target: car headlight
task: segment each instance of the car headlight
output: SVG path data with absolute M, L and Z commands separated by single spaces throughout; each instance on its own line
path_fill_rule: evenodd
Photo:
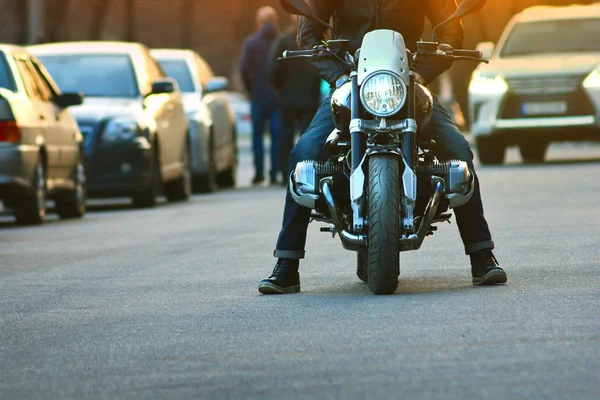
M 468 90 L 472 93 L 483 94 L 500 94 L 504 93 L 508 91 L 508 86 L 505 80 L 500 76 L 492 73 L 480 72 L 476 72 L 473 76 Z
M 139 128 L 137 124 L 132 120 L 128 118 L 116 118 L 109 121 L 106 126 L 103 132 L 102 138 L 104 142 L 111 143 L 122 141 L 131 141 L 138 136 Z
M 600 89 L 600 66 L 599 66 L 593 71 L 584 79 L 583 84 L 584 87 L 589 89 L 592 88 Z
M 399 77 L 389 72 L 379 72 L 372 75 L 366 79 L 361 88 L 360 96 L 362 104 L 368 112 L 376 116 L 383 117 L 387 117 L 397 113 L 403 106 L 407 97 L 407 90 L 405 82 Z

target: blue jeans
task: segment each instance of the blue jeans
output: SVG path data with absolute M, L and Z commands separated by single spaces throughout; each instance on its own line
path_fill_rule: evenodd
M 278 170 L 278 156 L 279 142 L 280 120 L 280 111 L 276 104 L 265 103 L 254 101 L 251 104 L 251 113 L 253 129 L 252 140 L 255 172 L 256 176 L 265 177 L 265 163 L 264 159 L 265 155 L 264 143 L 263 140 L 266 122 L 269 121 L 269 128 L 271 136 L 271 140 L 270 155 L 271 159 L 270 180 L 276 181 Z
M 460 159 L 467 162 L 474 176 L 476 188 L 470 201 L 466 204 L 454 210 L 459 231 L 467 254 L 486 249 L 494 249 L 494 244 L 484 215 L 479 182 L 473 164 L 473 155 L 469 145 L 449 115 L 437 99 L 434 99 L 433 113 L 430 122 L 424 131 L 420 133 L 422 139 L 432 139 L 436 141 L 436 154 L 440 160 Z M 304 250 L 311 210 L 297 204 L 292 197 L 288 188 L 286 198 L 282 227 L 274 253 L 275 257 L 299 259 L 304 258 Z M 295 168 L 296 163 L 307 159 L 325 160 L 323 146 L 328 136 L 334 128 L 333 122 L 329 105 L 329 96 L 320 107 L 307 131 L 301 136 L 291 154 L 290 161 L 290 171 Z

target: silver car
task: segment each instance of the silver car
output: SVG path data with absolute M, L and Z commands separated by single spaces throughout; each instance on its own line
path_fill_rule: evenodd
M 190 126 L 191 160 L 191 169 L 193 177 L 193 187 L 195 192 L 209 192 L 214 190 L 217 185 L 221 187 L 235 187 L 237 161 L 236 130 L 235 115 L 227 94 L 228 82 L 226 78 L 220 77 L 215 77 L 211 68 L 197 53 L 191 50 L 156 49 L 151 51 L 152 56 L 157 60 L 167 75 L 177 80 L 179 84 Z
M 0 198 L 6 207 L 13 208 L 18 224 L 38 224 L 44 222 L 46 214 L 46 198 L 54 199 L 57 212 L 61 218 L 81 218 L 85 212 L 86 183 L 81 146 L 82 138 L 77 123 L 67 108 L 83 103 L 80 93 L 61 93 L 43 65 L 23 48 L 7 45 L 0 45 Z
M 543 162 L 548 144 L 557 141 L 600 141 L 600 39 L 600 5 L 562 7 L 535 7 L 527 9 L 513 18 L 507 26 L 496 48 L 490 43 L 478 44 L 478 49 L 491 59 L 489 65 L 479 65 L 473 75 L 469 90 L 469 98 L 472 132 L 476 140 L 480 162 L 487 164 L 499 164 L 503 162 L 506 146 L 518 145 L 524 162 Z
M 85 94 L 85 102 L 72 110 L 85 137 L 84 149 L 86 170 L 88 179 L 88 194 L 92 197 L 131 197 L 135 207 L 154 207 L 161 189 L 169 201 L 180 201 L 189 199 L 191 190 L 189 130 L 180 92 L 175 81 L 167 77 L 144 45 L 136 43 L 110 42 L 70 42 L 31 46 L 29 50 L 42 60 L 62 90 L 79 90 Z

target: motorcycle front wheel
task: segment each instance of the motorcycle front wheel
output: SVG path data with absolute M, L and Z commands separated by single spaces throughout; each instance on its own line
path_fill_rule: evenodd
M 400 208 L 399 164 L 396 156 L 387 154 L 377 154 L 369 157 L 368 188 L 368 220 L 369 226 L 368 255 L 368 287 L 373 294 L 393 294 L 397 288 L 400 270 L 399 259 Z

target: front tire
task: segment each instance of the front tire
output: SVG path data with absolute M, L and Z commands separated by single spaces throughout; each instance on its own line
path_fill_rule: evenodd
M 202 175 L 195 177 L 193 181 L 193 191 L 196 193 L 211 193 L 217 190 L 217 185 L 216 166 L 214 150 L 214 144 L 213 133 L 211 130 L 211 134 L 209 142 L 208 155 L 209 156 L 208 163 L 208 169 L 206 173 Z
M 32 191 L 33 193 L 15 202 L 14 207 L 15 216 L 18 224 L 23 225 L 39 225 L 46 221 L 46 200 L 47 194 L 46 177 L 43 159 L 40 154 L 34 170 L 34 174 L 32 184 Z
M 547 149 L 548 149 L 548 144 L 544 143 L 532 143 L 528 144 L 521 144 L 519 147 L 520 153 L 524 163 L 540 163 L 544 161 Z
M 399 261 L 400 213 L 400 203 L 399 166 L 397 157 L 391 155 L 375 155 L 369 158 L 368 186 L 368 222 L 369 226 L 368 253 L 368 287 L 373 294 L 393 294 L 397 288 L 400 269 Z
M 155 144 L 154 148 L 154 152 L 150 166 L 151 180 L 146 188 L 135 194 L 132 199 L 134 208 L 154 208 L 157 204 L 157 200 L 162 182 L 160 161 L 158 155 L 158 148 Z
M 70 219 L 81 218 L 85 215 L 86 209 L 86 180 L 83 163 L 80 159 L 74 171 L 74 183 L 75 189 L 72 191 L 56 199 L 56 207 L 57 213 L 61 219 Z

